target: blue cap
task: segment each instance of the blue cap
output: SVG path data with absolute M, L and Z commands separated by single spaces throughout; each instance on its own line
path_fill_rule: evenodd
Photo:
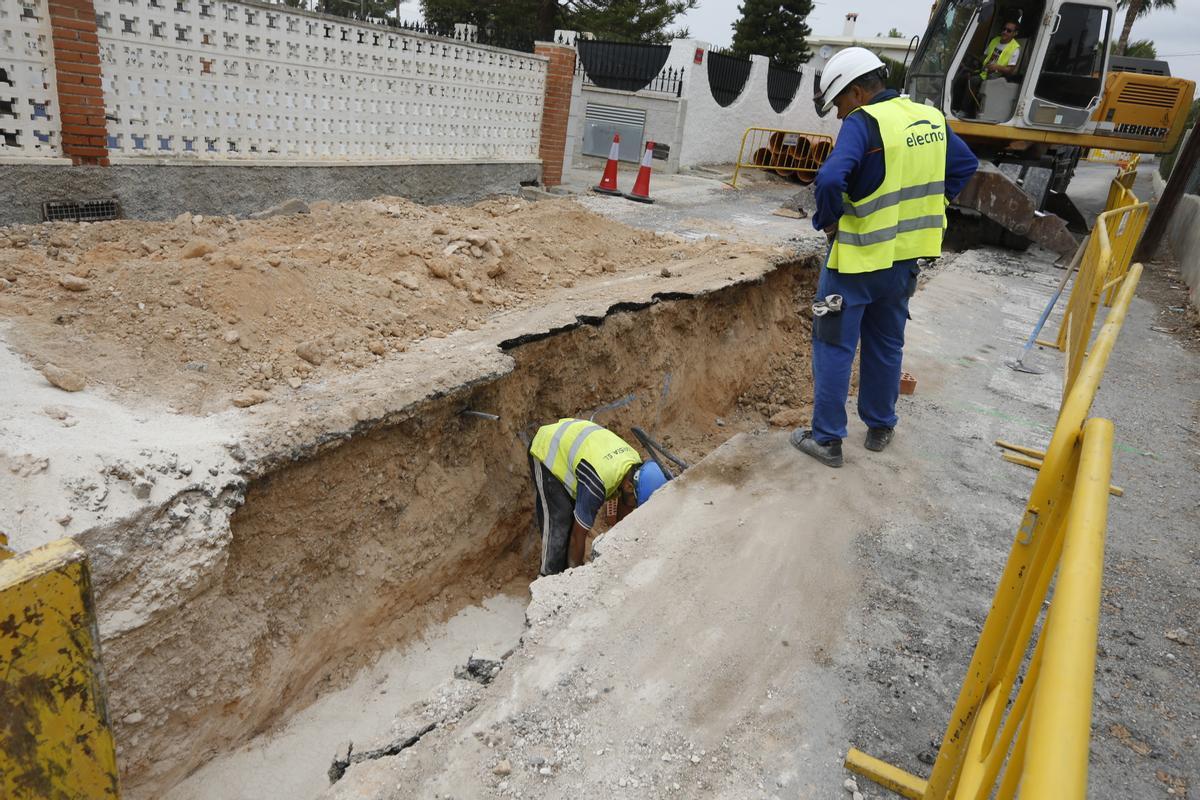
M 634 476 L 637 502 L 638 506 L 643 505 L 655 491 L 664 485 L 669 480 L 657 463 L 649 462 L 643 464 L 637 471 Z

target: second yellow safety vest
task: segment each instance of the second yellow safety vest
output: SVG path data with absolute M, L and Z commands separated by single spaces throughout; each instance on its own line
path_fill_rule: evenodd
M 1015 38 L 1003 47 L 996 62 L 1000 66 L 1010 66 L 1012 63 L 1012 56 L 1019 48 L 1019 44 Z M 979 74 L 981 78 L 988 78 L 988 73 L 986 67 L 991 60 L 994 49 L 1001 41 L 1001 37 L 997 36 L 988 42 L 984 52 L 984 65 Z
M 944 187 L 947 146 L 947 128 L 944 116 L 934 108 L 899 97 L 862 106 L 851 113 L 867 113 L 877 121 L 882 140 L 885 174 L 880 186 L 867 196 L 855 202 L 843 193 L 844 210 L 828 262 L 828 267 L 849 274 L 888 269 L 894 262 L 908 259 L 940 256 L 944 229 L 946 224 Z
M 575 471 L 581 461 L 586 460 L 596 470 L 604 484 L 606 499 L 614 496 L 630 467 L 641 464 L 641 459 L 635 450 L 617 435 L 600 426 L 585 420 L 567 418 L 540 428 L 534 438 L 530 450 L 531 454 L 545 465 L 566 487 L 573 498 L 577 496 L 577 482 Z

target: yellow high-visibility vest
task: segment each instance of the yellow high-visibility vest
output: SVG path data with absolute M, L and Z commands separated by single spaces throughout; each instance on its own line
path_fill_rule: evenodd
M 999 55 L 996 62 L 1000 66 L 1012 66 L 1013 55 L 1019 48 L 1019 42 L 1014 38 L 1004 46 Z M 981 78 L 988 78 L 988 73 L 986 67 L 991 61 L 992 56 L 995 46 L 1001 42 L 1001 36 L 996 36 L 990 40 L 984 52 L 984 64 L 979 74 Z
M 865 112 L 877 121 L 883 143 L 885 174 L 880 186 L 868 196 L 854 202 L 843 193 L 844 208 L 827 266 L 843 273 L 861 273 L 890 268 L 895 261 L 924 257 L 940 257 L 944 230 L 946 225 L 944 187 L 947 146 L 947 128 L 944 116 L 933 108 L 899 97 L 862 106 L 851 113 Z
M 566 418 L 557 423 L 540 427 L 531 444 L 530 453 L 547 467 L 566 487 L 573 498 L 577 496 L 577 482 L 575 471 L 581 461 L 586 460 L 596 470 L 604 484 L 607 498 L 614 496 L 630 467 L 643 463 L 636 451 L 617 435 L 600 426 L 585 420 Z

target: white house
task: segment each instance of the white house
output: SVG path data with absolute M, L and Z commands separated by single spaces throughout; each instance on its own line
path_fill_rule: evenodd
M 863 47 L 877 54 L 904 63 L 907 52 L 909 62 L 917 49 L 914 41 L 910 52 L 908 47 L 913 38 L 879 37 L 855 36 L 855 26 L 859 14 L 852 12 L 846 14 L 843 32 L 841 36 L 809 36 L 806 41 L 813 55 L 805 67 L 815 72 L 820 72 L 829 59 L 837 52 L 851 46 Z

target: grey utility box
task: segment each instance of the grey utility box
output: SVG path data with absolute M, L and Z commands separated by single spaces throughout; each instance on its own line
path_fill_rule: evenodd
M 646 117 L 645 111 L 588 103 L 585 118 L 583 150 L 584 155 L 608 158 L 614 134 L 619 134 L 621 139 L 618 152 L 619 161 L 640 163 L 643 149 L 643 139 Z

